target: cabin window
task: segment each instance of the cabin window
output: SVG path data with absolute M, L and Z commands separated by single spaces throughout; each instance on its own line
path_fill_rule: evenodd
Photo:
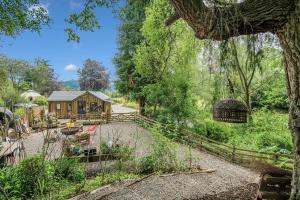
M 90 111 L 93 112 L 97 112 L 98 110 L 98 106 L 97 102 L 91 102 L 90 105 Z
M 61 105 L 62 104 L 58 103 L 56 105 L 56 110 L 61 110 Z
M 67 106 L 67 111 L 70 112 L 72 111 L 72 104 L 70 102 Z

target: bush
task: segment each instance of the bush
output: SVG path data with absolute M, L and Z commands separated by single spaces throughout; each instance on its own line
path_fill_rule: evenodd
M 51 165 L 47 162 L 40 156 L 36 156 L 34 157 L 28 158 L 20 162 L 20 163 L 17 167 L 17 177 L 19 184 L 19 190 L 21 195 L 27 198 L 30 198 L 39 195 L 43 195 L 50 191 L 52 187 L 53 179 L 52 180 L 53 174 L 53 169 Z
M 14 111 L 14 115 L 19 117 L 23 118 L 25 114 L 25 108 L 18 108 Z
M 17 197 L 20 196 L 19 183 L 16 171 L 16 168 L 10 167 L 5 167 L 7 168 L 0 169 L 0 199 L 13 199 L 13 197 Z
M 219 122 L 212 121 L 211 119 L 205 119 L 204 122 L 195 122 L 193 126 L 195 132 L 200 134 L 211 139 L 222 142 L 228 142 L 229 138 L 233 135 L 233 129 L 229 127 L 226 124 Z
M 66 179 L 70 181 L 77 182 L 84 180 L 85 176 L 85 174 L 84 167 L 82 163 L 80 163 L 78 159 L 70 158 L 67 158 L 63 159 L 57 160 L 52 163 L 54 170 L 54 174 L 55 178 L 59 180 Z
M 138 168 L 139 168 L 139 173 L 143 174 L 147 174 L 155 172 L 168 172 L 177 171 L 181 169 L 181 167 L 182 167 L 178 161 L 177 154 L 177 148 L 176 144 L 172 142 L 167 138 L 164 136 L 159 126 L 157 126 L 151 129 L 151 131 L 152 137 L 153 135 L 154 143 L 151 145 L 151 149 L 150 154 L 144 157 L 140 160 Z
M 109 147 L 107 143 L 102 143 L 100 146 L 100 147 L 102 154 L 105 154 L 110 155 L 119 160 L 121 160 L 126 161 L 131 159 L 134 149 L 128 145 L 124 144 L 113 144 L 111 148 Z
M 37 97 L 39 98 L 35 98 L 33 101 L 33 103 L 34 103 L 40 106 L 47 106 L 48 105 L 48 101 L 47 98 L 43 97 Z

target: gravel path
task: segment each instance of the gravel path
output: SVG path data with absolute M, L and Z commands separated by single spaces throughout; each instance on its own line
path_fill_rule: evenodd
M 193 165 L 199 166 L 203 169 L 216 169 L 216 171 L 212 173 L 178 174 L 180 175 L 165 177 L 152 176 L 142 181 L 130 186 L 122 185 L 114 186 L 104 190 L 95 191 L 82 198 L 77 198 L 77 200 L 82 199 L 97 199 L 101 198 L 106 199 L 122 200 L 131 199 L 133 200 L 138 199 L 157 200 L 162 199 L 205 199 L 205 197 L 213 199 L 215 195 L 222 194 L 228 192 L 235 194 L 234 190 L 239 191 L 245 191 L 249 184 L 257 184 L 259 180 L 259 174 L 248 169 L 228 162 L 209 154 L 194 149 L 192 151 L 193 161 Z M 101 128 L 101 137 L 97 133 L 96 140 L 106 141 L 117 137 L 123 143 L 127 143 L 133 146 L 136 146 L 136 155 L 139 157 L 145 155 L 148 151 L 150 146 L 153 141 L 148 131 L 132 123 L 122 124 L 117 124 L 103 125 Z M 180 160 L 185 160 L 188 153 L 188 148 L 183 145 L 179 145 L 178 152 L 178 156 Z M 251 199 L 256 191 L 253 188 L 246 198 L 244 195 L 241 199 Z M 240 199 L 236 197 L 232 196 L 232 199 Z M 112 191 L 115 191 L 108 195 L 106 195 Z M 226 196 L 231 199 L 229 194 Z
M 115 105 L 112 105 L 112 113 L 127 113 L 136 112 L 137 110 L 131 108 L 125 107 L 121 105 L 117 104 L 113 104 Z
M 171 199 L 207 199 L 214 199 L 217 194 L 236 193 L 233 191 L 241 188 L 245 188 L 252 183 L 258 183 L 259 175 L 255 172 L 243 167 L 230 163 L 212 155 L 194 149 L 192 150 L 193 164 L 199 166 L 203 169 L 217 169 L 212 173 L 181 174 L 165 177 L 152 176 L 147 178 L 142 181 L 132 185 L 120 184 L 116 186 L 108 187 L 103 190 L 96 190 L 90 194 L 86 194 L 83 198 L 79 197 L 75 199 L 99 199 L 101 196 L 104 199 L 124 200 L 129 199 L 133 200 L 138 199 L 157 200 L 162 199 L 166 200 Z M 110 140 L 117 140 L 121 143 L 126 143 L 136 148 L 136 157 L 144 156 L 149 151 L 149 147 L 153 142 L 150 133 L 145 129 L 140 127 L 133 123 L 116 123 L 114 124 L 105 124 L 98 128 L 94 137 L 94 146 L 99 146 L 100 142 L 106 142 Z M 32 155 L 41 152 L 45 133 L 36 133 L 27 137 L 24 142 L 25 148 L 27 155 Z M 49 146 L 52 158 L 60 156 L 61 151 L 61 143 L 57 142 Z M 179 145 L 178 152 L 178 156 L 180 160 L 185 160 L 188 154 L 188 148 L 183 145 Z M 87 166 L 92 169 L 101 166 L 92 163 Z M 249 199 L 245 197 L 244 199 Z

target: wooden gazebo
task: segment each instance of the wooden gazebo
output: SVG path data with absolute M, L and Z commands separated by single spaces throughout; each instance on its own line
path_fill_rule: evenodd
M 231 123 L 247 123 L 247 116 L 248 110 L 246 106 L 243 102 L 237 100 L 231 99 L 220 100 L 217 104 L 214 105 L 213 112 L 213 119 L 217 121 L 219 121 Z

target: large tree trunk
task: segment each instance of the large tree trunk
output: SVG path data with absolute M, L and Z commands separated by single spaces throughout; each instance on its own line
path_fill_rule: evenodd
M 291 131 L 294 148 L 294 165 L 292 187 L 291 195 L 290 200 L 300 200 L 300 84 L 300 21 L 300 1 L 298 1 L 295 12 L 289 17 L 288 22 L 282 29 L 277 31 L 277 34 L 284 52 L 285 64 L 285 68 L 287 84 L 287 88 L 289 99 L 290 104 L 289 115 L 289 124 Z
M 138 101 L 139 103 L 139 114 L 143 116 L 145 115 L 145 109 L 146 101 L 145 97 L 140 97 Z

